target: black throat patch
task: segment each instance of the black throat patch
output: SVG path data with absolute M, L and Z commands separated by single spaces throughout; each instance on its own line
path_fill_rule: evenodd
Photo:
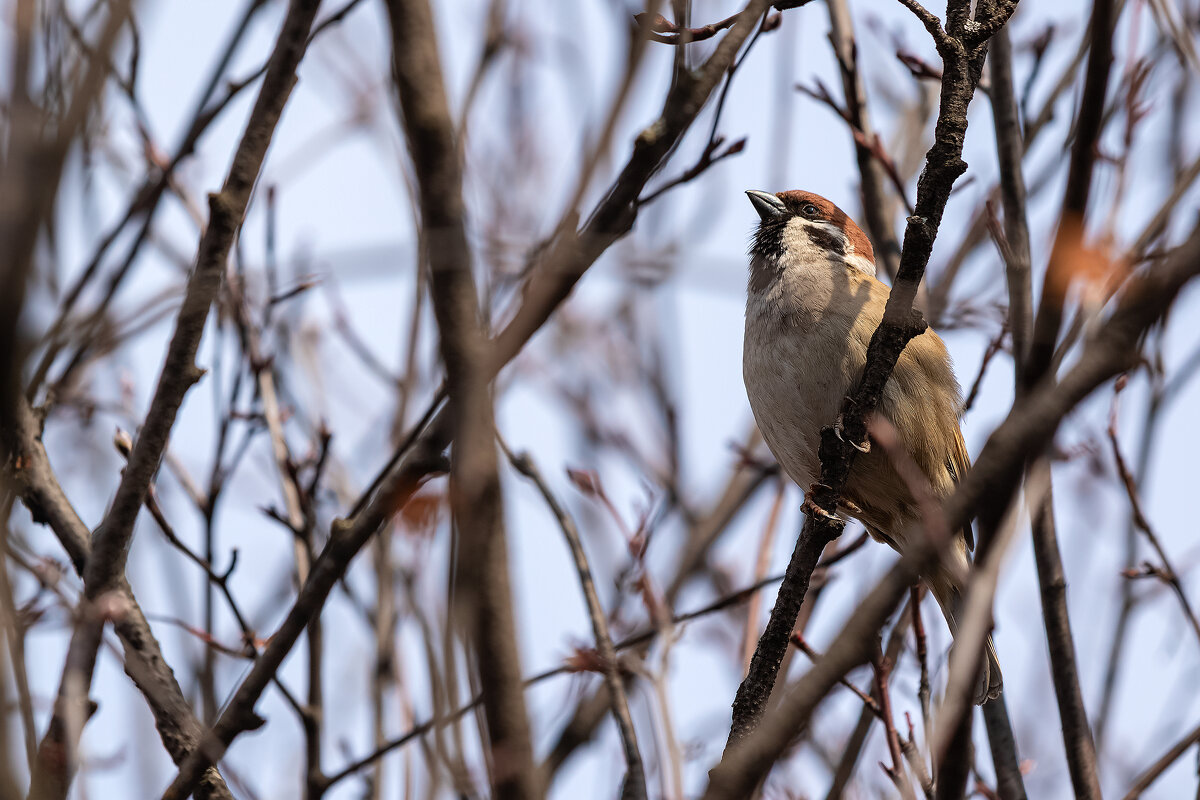
M 761 292 L 768 288 L 778 277 L 782 270 L 780 262 L 783 252 L 783 236 L 789 218 L 785 218 L 762 221 L 755 231 L 749 248 L 750 262 L 749 288 L 751 292 Z
M 777 259 L 783 254 L 783 236 L 789 217 L 762 221 L 755 231 L 749 249 L 749 255 Z

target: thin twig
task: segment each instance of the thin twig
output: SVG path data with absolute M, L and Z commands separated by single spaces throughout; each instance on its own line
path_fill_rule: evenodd
M 575 523 L 552 493 L 528 454 L 515 455 L 502 439 L 498 437 L 497 441 L 514 468 L 534 484 L 557 521 L 571 551 L 589 613 L 596 645 L 612 705 L 612 710 L 622 742 L 627 771 L 622 790 L 622 798 L 646 798 L 645 772 L 628 704 L 628 700 L 605 614 L 597 593 L 589 562 Z
M 918 661 L 920 674 L 918 688 L 918 697 L 922 715 L 924 737 L 927 743 L 932 735 L 931 726 L 930 699 L 931 691 L 929 675 L 927 642 L 924 624 L 920 609 L 920 602 L 922 593 L 920 585 L 914 585 L 910 591 L 910 605 L 915 643 L 915 651 Z M 911 722 L 910 724 L 910 739 L 911 737 Z
M 885 738 L 892 761 L 891 765 L 884 770 L 902 796 L 908 800 L 912 800 L 913 792 L 905 771 L 899 736 L 895 726 L 888 681 L 893 665 L 883 654 L 881 643 L 877 640 L 875 644 L 875 651 L 871 659 L 876 688 L 880 702 L 881 719 L 884 726 Z
M 1155 575 L 1168 584 L 1177 597 L 1185 618 L 1200 641 L 1200 623 L 1178 577 L 1178 573 L 1172 564 L 1144 512 L 1135 480 L 1121 452 L 1118 437 L 1118 398 L 1126 383 L 1126 379 L 1122 378 L 1116 382 L 1109 418 L 1107 433 L 1118 474 L 1124 487 L 1129 500 L 1134 524 L 1143 534 L 1158 556 L 1160 564 L 1155 570 Z
M 883 710 L 880 703 L 873 697 L 857 687 L 845 678 L 841 678 L 838 682 L 857 696 L 870 711 L 879 719 L 883 719 Z M 810 646 L 799 631 L 792 633 L 791 642 L 815 664 L 822 656 Z

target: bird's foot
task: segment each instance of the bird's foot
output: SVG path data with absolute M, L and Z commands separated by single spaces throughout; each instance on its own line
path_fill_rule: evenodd
M 840 521 L 840 518 L 835 514 L 829 512 L 812 500 L 813 496 L 819 496 L 822 490 L 828 492 L 831 488 L 819 483 L 815 483 L 805 494 L 805 498 L 801 508 L 802 513 L 815 519 L 833 522 Z
M 844 414 L 839 412 L 834 424 L 833 431 L 838 440 L 849 445 L 859 452 L 864 454 L 870 452 L 870 444 L 869 439 L 861 443 L 848 440 L 843 436 L 844 424 Z

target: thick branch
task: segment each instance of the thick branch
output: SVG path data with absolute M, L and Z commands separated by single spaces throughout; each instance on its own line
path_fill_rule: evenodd
M 1079 683 L 1077 660 L 1066 600 L 1067 585 L 1058 544 L 1051 485 L 1047 482 L 1043 496 L 1031 502 L 1030 515 L 1043 616 L 1050 657 L 1052 678 L 1056 694 L 1069 773 L 1077 798 L 1100 798 L 1096 754 Z M 1038 462 L 1029 471 L 1045 471 L 1048 479 L 1049 464 Z
M 1097 144 L 1103 125 L 1105 99 L 1112 59 L 1113 0 L 1095 0 L 1090 26 L 1090 51 L 1058 231 L 1052 248 L 1023 377 L 1026 390 L 1051 376 L 1052 360 L 1062 320 L 1064 302 L 1070 279 L 1068 263 L 1082 241 Z M 1100 797 L 1095 750 L 1081 694 L 1065 598 L 1065 580 L 1055 535 L 1052 509 L 1049 496 L 1033 514 L 1033 529 L 1044 615 L 1051 656 L 1051 664 L 1072 783 L 1077 797 Z M 995 507 L 988 509 L 994 520 L 1003 511 Z

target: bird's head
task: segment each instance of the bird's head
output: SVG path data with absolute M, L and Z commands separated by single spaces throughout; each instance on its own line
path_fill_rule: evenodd
M 776 275 L 791 268 L 840 263 L 872 275 L 876 272 L 873 250 L 868 238 L 853 220 L 828 199 L 811 192 L 795 190 L 771 194 L 763 191 L 751 190 L 746 192 L 760 218 L 760 223 L 754 234 L 750 249 L 752 264 L 751 290 L 760 290 L 767 287 L 754 279 L 756 268 L 760 277 Z

